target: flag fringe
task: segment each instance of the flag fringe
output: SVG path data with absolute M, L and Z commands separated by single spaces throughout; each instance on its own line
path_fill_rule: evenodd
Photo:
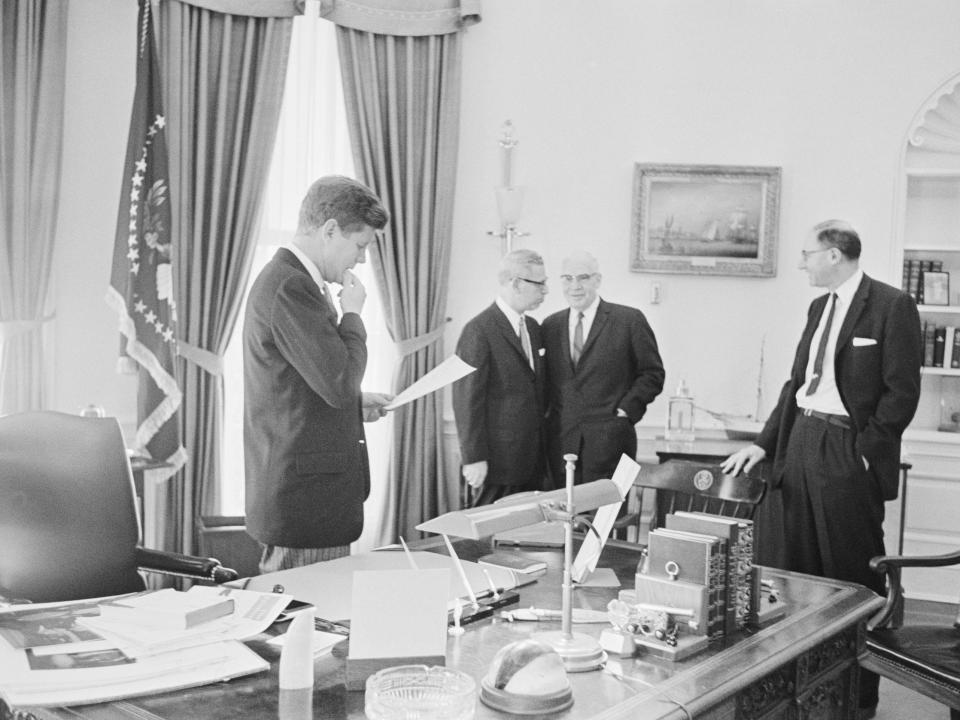
M 181 404 L 182 394 L 174 377 L 165 370 L 153 352 L 137 339 L 134 320 L 130 316 L 124 299 L 116 289 L 111 286 L 107 290 L 106 303 L 118 313 L 119 329 L 127 340 L 125 349 L 128 355 L 147 371 L 165 397 L 137 427 L 135 442 L 137 450 L 145 450 L 146 446 L 162 427 L 177 411 Z M 177 451 L 168 458 L 163 458 L 168 462 L 184 450 L 181 444 Z

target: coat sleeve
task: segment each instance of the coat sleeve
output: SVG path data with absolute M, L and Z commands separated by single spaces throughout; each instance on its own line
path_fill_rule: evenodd
M 665 372 L 654 334 L 645 317 L 640 311 L 635 311 L 630 322 L 630 348 L 632 359 L 634 378 L 629 388 L 619 402 L 618 407 L 624 410 L 632 423 L 639 422 L 644 415 L 647 407 L 662 391 L 665 378 Z
M 883 455 L 882 448 L 892 442 L 897 442 L 912 419 L 918 405 L 920 396 L 922 339 L 919 314 L 913 299 L 904 293 L 900 293 L 892 302 L 884 323 L 881 368 L 882 391 L 874 413 L 869 419 L 858 439 L 861 453 L 869 460 Z
M 487 418 L 487 391 L 490 368 L 490 346 L 488 340 L 475 321 L 471 321 L 464 329 L 458 342 L 456 353 L 464 362 L 476 368 L 476 370 L 455 382 L 452 388 L 453 406 L 463 464 L 468 464 L 489 459 Z
M 280 286 L 274 300 L 271 316 L 271 327 L 277 348 L 303 378 L 314 392 L 332 407 L 343 409 L 358 401 L 367 359 L 366 334 L 360 315 L 346 312 L 338 325 L 336 315 L 309 276 L 296 276 L 286 279 Z

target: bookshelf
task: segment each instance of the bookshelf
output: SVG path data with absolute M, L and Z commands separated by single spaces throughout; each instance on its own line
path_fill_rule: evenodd
M 960 436 L 960 366 L 960 347 L 945 347 L 947 338 L 960 340 L 960 154 L 919 150 L 908 143 L 905 162 L 901 239 L 897 260 L 902 272 L 902 287 L 918 299 L 918 309 L 925 333 L 925 357 L 922 372 L 921 401 L 910 428 Z M 923 271 L 945 273 L 948 281 L 939 300 L 947 304 L 929 304 L 923 290 Z

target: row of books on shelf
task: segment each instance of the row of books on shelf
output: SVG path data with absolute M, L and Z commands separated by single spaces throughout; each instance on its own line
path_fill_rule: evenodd
M 923 367 L 929 367 L 960 369 L 960 329 L 954 326 L 937 325 L 933 322 L 923 321 L 923 336 L 924 346 Z
M 926 260 L 904 259 L 903 266 L 902 289 L 913 297 L 918 304 L 925 304 L 927 300 L 924 285 L 924 273 L 943 273 L 943 262 L 939 260 Z

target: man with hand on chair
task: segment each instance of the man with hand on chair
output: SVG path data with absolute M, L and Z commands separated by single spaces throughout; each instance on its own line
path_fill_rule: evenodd
M 829 290 L 811 303 L 789 380 L 755 444 L 734 453 L 723 464 L 724 473 L 748 472 L 765 457 L 772 457 L 771 491 L 764 502 L 782 502 L 783 522 L 780 552 L 784 569 L 858 583 L 885 595 L 884 578 L 869 568 L 870 558 L 884 554 L 883 531 L 884 503 L 898 494 L 901 435 L 913 417 L 919 401 L 922 346 L 919 315 L 914 300 L 906 293 L 866 276 L 859 267 L 861 242 L 856 230 L 844 221 L 830 220 L 815 226 L 804 246 L 799 267 L 807 272 L 811 285 Z M 878 700 L 878 675 L 861 671 L 859 718 L 873 718 Z

